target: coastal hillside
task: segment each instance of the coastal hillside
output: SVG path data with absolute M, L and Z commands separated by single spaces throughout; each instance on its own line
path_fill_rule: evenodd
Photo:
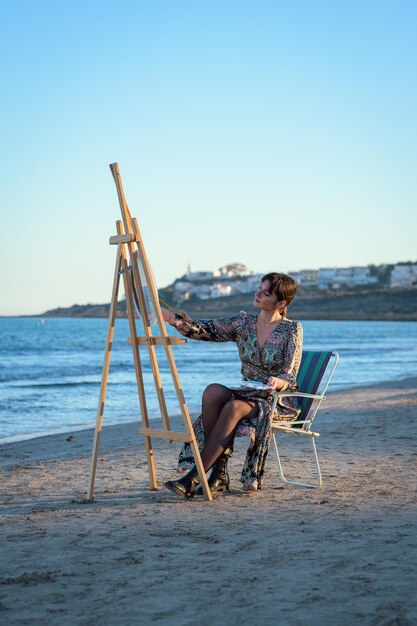
M 370 320 L 417 321 L 417 288 L 397 288 L 361 289 L 348 291 L 338 290 L 328 291 L 304 290 L 299 288 L 297 296 L 290 308 L 288 314 L 290 318 L 302 320 L 306 319 L 315 320 Z M 242 310 L 253 311 L 251 294 L 240 294 L 231 296 L 201 300 L 197 298 L 192 298 L 184 304 L 184 309 L 191 315 L 210 318 L 234 314 Z M 107 317 L 109 313 L 109 304 L 88 304 L 54 309 L 43 313 L 41 317 Z M 159 290 L 160 298 L 172 305 L 172 287 Z M 122 318 L 127 314 L 124 299 L 118 303 L 117 315 Z

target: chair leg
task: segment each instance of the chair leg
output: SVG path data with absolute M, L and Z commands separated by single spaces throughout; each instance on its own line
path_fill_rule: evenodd
M 278 445 L 276 439 L 275 432 L 272 435 L 276 452 L 279 472 L 280 476 L 279 475 L 280 480 L 286 484 L 300 487 L 313 488 L 320 488 L 322 485 L 322 479 L 319 461 L 316 448 L 315 442 L 313 436 L 310 437 L 311 441 L 316 464 L 317 476 L 317 483 L 315 484 L 297 482 L 288 480 L 284 475 L 279 452 Z

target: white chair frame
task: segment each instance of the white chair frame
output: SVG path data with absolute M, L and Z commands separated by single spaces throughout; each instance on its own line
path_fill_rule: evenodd
M 338 363 L 339 357 L 338 352 L 332 352 L 331 356 L 319 387 L 320 394 L 310 394 L 299 392 L 276 392 L 272 394 L 274 398 L 272 409 L 272 415 L 274 415 L 278 398 L 287 397 L 313 398 L 313 402 L 310 408 L 305 420 L 290 422 L 279 421 L 272 422 L 272 436 L 277 458 L 280 480 L 285 484 L 299 487 L 312 488 L 316 489 L 322 487 L 322 478 L 320 466 L 315 442 L 315 438 L 320 436 L 318 432 L 312 432 L 311 427 L 312 423 L 322 402 L 325 398 L 325 394 Z M 313 483 L 307 483 L 292 481 L 287 479 L 284 474 L 277 442 L 274 431 L 288 434 L 305 436 L 309 437 L 311 442 L 316 466 L 317 476 L 317 482 Z M 294 424 L 300 427 L 293 428 Z

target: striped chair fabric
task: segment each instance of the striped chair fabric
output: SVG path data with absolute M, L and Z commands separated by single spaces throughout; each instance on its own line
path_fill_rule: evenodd
M 329 361 L 333 352 L 311 351 L 303 351 L 300 368 L 297 379 L 298 387 L 299 392 L 311 394 L 316 394 L 318 390 Z M 307 419 L 309 411 L 313 402 L 312 398 L 300 398 L 300 404 L 301 412 L 297 419 L 301 421 Z

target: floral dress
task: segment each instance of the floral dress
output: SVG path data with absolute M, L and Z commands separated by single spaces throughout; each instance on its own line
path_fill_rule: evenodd
M 297 391 L 296 377 L 300 366 L 302 351 L 303 329 L 299 322 L 294 322 L 286 318 L 276 325 L 262 347 L 258 346 L 256 327 L 258 314 L 248 314 L 242 311 L 239 315 L 211 320 L 194 319 L 187 315 L 176 315 L 175 328 L 185 337 L 205 341 L 223 342 L 232 341 L 236 342 L 241 362 L 241 371 L 243 378 L 264 383 L 272 376 L 283 379 L 287 382 L 289 391 Z M 295 421 L 300 412 L 297 398 L 286 397 L 279 399 L 275 413 L 271 415 L 273 398 L 268 391 L 257 390 L 242 386 L 231 389 L 234 398 L 255 402 L 258 410 L 255 417 L 245 418 L 239 422 L 234 436 L 250 436 L 251 440 L 240 479 L 246 489 L 255 490 L 261 488 L 265 465 L 271 437 L 271 420 L 288 421 Z M 185 442 L 179 456 L 178 471 L 184 471 L 192 466 L 194 462 L 190 444 Z M 200 452 L 204 447 L 205 441 L 201 414 L 193 425 Z

